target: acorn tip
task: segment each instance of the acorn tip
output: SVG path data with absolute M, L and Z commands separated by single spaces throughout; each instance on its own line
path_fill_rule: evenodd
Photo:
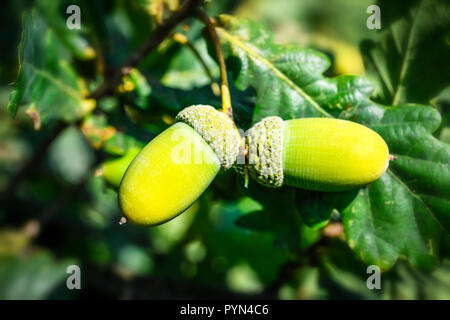
M 127 221 L 128 220 L 124 217 L 122 217 L 119 222 L 119 225 L 122 225 L 126 223 Z
M 389 157 L 389 161 L 394 161 L 399 157 L 390 154 Z
M 94 177 L 100 177 L 104 175 L 104 168 L 102 167 L 97 168 L 94 172 Z

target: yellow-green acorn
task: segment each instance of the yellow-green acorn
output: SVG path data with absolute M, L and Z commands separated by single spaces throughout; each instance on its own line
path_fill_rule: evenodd
M 278 117 L 267 117 L 256 124 L 247 132 L 246 143 L 248 150 L 246 166 L 251 176 L 261 184 L 271 187 L 280 187 L 285 184 L 290 186 L 312 190 L 323 191 L 339 191 L 362 186 L 374 181 L 380 177 L 387 169 L 390 157 L 388 147 L 382 137 L 372 130 L 362 125 L 350 121 L 326 118 L 304 118 L 284 121 Z
M 119 186 L 123 176 L 132 161 L 142 148 L 139 147 L 132 147 L 122 156 L 118 158 L 110 160 L 105 161 L 101 167 L 101 171 L 105 180 L 112 186 L 117 188 Z
M 242 140 L 231 119 L 225 114 L 210 106 L 198 105 L 186 108 L 175 117 L 178 122 L 167 129 L 147 144 L 132 162 L 125 173 L 119 188 L 119 204 L 127 220 L 140 225 L 156 225 L 172 219 L 190 206 L 207 188 L 221 168 L 228 169 L 235 163 L 241 146 Z

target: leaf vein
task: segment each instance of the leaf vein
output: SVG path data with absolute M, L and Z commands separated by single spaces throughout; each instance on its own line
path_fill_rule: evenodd
M 82 100 L 82 96 L 78 92 L 71 88 L 65 85 L 58 80 L 52 77 L 52 75 L 45 71 L 37 68 L 37 67 L 32 64 L 28 62 L 24 62 L 24 65 L 28 65 L 37 74 L 38 74 L 43 77 L 73 98 L 77 100 Z
M 284 82 L 301 96 L 316 109 L 320 113 L 327 117 L 332 118 L 333 116 L 327 112 L 299 87 L 283 73 L 277 68 L 269 61 L 250 48 L 225 30 L 219 27 L 217 29 L 221 35 L 223 35 L 226 39 L 239 47 L 247 53 L 250 57 L 258 62 L 262 63 L 270 69 L 278 78 Z

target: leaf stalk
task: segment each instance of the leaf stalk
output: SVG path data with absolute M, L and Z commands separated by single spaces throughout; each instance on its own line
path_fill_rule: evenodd
M 224 57 L 222 49 L 219 38 L 217 33 L 214 19 L 210 18 L 203 9 L 199 7 L 196 12 L 197 12 L 197 16 L 205 25 L 211 39 L 214 45 L 219 66 L 220 74 L 221 91 L 222 103 L 222 108 L 223 112 L 227 114 L 233 120 L 233 114 L 230 94 L 228 82 L 227 73 Z

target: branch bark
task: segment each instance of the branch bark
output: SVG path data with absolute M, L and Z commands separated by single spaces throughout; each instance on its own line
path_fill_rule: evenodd
M 220 71 L 221 90 L 222 96 L 222 106 L 223 112 L 229 116 L 233 121 L 233 114 L 228 82 L 226 67 L 221 45 L 220 40 L 217 33 L 214 19 L 210 18 L 202 8 L 198 8 L 197 12 L 197 16 L 205 25 L 215 49 Z
M 114 74 L 111 78 L 105 80 L 89 97 L 93 99 L 98 99 L 110 93 L 114 86 L 114 85 L 118 83 L 122 77 L 130 72 L 132 68 L 136 67 L 151 51 L 157 48 L 160 44 L 169 34 L 174 27 L 187 18 L 194 15 L 195 12 L 202 2 L 202 0 L 185 0 L 179 10 L 174 12 L 170 17 L 162 22 L 152 33 L 146 43 L 123 64 Z

